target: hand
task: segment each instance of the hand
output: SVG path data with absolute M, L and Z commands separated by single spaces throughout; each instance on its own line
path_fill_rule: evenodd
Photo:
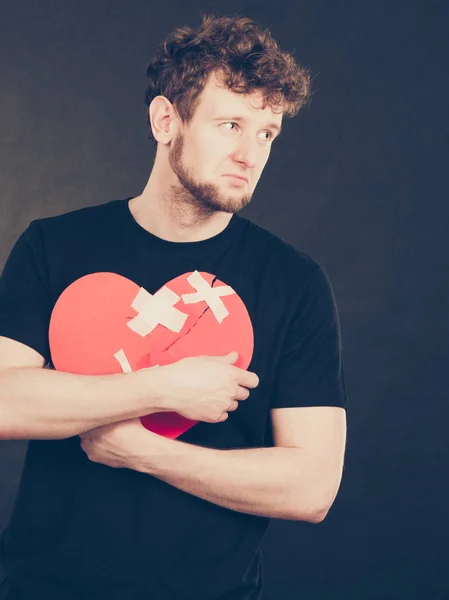
M 137 418 L 102 426 L 80 434 L 81 447 L 91 461 L 101 463 L 108 466 L 118 468 L 128 468 L 140 471 L 140 466 L 148 460 L 148 456 L 161 450 L 160 446 L 163 442 L 161 436 L 145 429 Z
M 228 418 L 228 412 L 237 410 L 238 401 L 246 400 L 250 394 L 249 389 L 257 387 L 260 378 L 254 373 L 233 366 L 238 357 L 237 351 L 224 356 L 211 356 L 189 357 L 172 364 L 158 367 L 158 371 L 162 380 L 160 386 L 163 396 L 163 402 L 167 410 L 173 411 L 189 419 L 214 423 L 224 421 Z

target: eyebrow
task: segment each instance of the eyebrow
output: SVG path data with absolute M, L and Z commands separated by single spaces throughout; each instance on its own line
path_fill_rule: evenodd
M 223 116 L 221 117 L 217 117 L 212 120 L 217 121 L 228 121 L 245 122 L 248 120 L 244 117 L 237 117 Z M 282 130 L 282 126 L 272 122 L 266 125 L 267 128 L 275 129 L 278 133 L 279 136 Z

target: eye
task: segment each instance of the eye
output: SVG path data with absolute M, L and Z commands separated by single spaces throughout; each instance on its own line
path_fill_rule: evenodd
M 270 131 L 267 130 L 267 131 L 262 132 L 269 135 L 268 136 L 264 141 L 268 141 L 267 142 L 272 140 L 274 136 L 273 135 Z M 239 128 L 239 124 L 235 122 L 225 122 L 220 124 L 222 125 L 220 126 L 227 125 L 234 125 Z M 232 129 L 228 128 L 228 131 L 232 131 L 235 129 Z
M 234 125 L 238 126 L 238 123 L 234 122 L 227 122 L 225 123 L 220 124 L 223 125 Z

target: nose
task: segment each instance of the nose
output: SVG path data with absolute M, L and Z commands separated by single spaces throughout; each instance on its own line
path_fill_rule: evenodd
M 257 162 L 257 140 L 252 139 L 248 136 L 241 136 L 241 137 L 238 143 L 238 146 L 233 155 L 235 160 L 244 164 L 248 170 L 255 167 Z

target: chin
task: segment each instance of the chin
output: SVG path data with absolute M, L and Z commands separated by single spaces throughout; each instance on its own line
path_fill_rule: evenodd
M 219 187 L 209 182 L 201 183 L 185 177 L 181 183 L 190 195 L 190 202 L 196 205 L 198 209 L 208 212 L 219 212 L 234 213 L 245 207 L 251 200 L 251 196 L 247 193 L 240 192 L 238 195 L 227 192 L 223 192 Z
M 250 203 L 251 199 L 246 197 L 245 198 L 235 199 L 229 199 L 217 202 L 211 204 L 215 205 L 215 209 L 219 211 L 229 213 L 233 213 L 237 212 L 241 210 Z

